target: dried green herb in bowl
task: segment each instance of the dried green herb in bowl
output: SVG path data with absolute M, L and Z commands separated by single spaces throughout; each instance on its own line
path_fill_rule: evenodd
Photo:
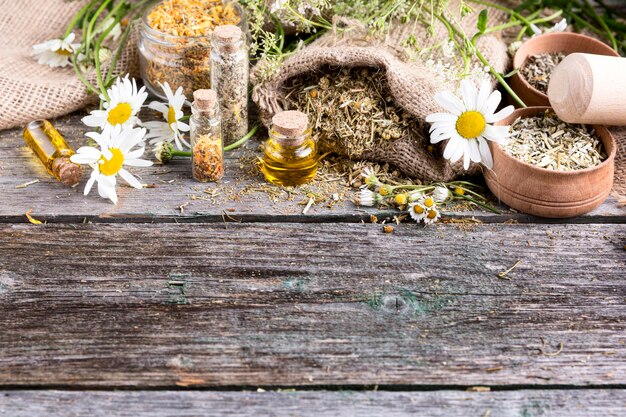
M 558 52 L 556 53 L 543 53 L 530 56 L 526 61 L 521 69 L 522 76 L 526 79 L 529 84 L 541 92 L 547 95 L 548 86 L 551 74 L 555 67 L 566 57 L 566 53 Z
M 550 170 L 561 171 L 570 171 L 590 168 L 598 165 L 607 158 L 601 142 L 594 130 L 583 125 L 571 124 L 563 122 L 551 111 L 547 111 L 537 116 L 517 119 L 511 126 L 511 136 L 503 148 L 507 154 L 526 163 Z

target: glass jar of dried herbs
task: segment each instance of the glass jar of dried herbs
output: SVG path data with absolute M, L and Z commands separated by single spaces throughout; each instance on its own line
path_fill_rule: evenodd
M 217 26 L 229 24 L 237 25 L 243 32 L 247 33 L 247 27 L 244 10 L 238 3 L 218 0 L 164 0 L 149 9 L 144 16 L 140 27 L 138 44 L 141 75 L 144 83 L 151 92 L 163 99 L 167 99 L 159 83 L 168 82 L 172 89 L 183 87 L 183 93 L 189 96 L 194 90 L 210 88 L 210 57 L 212 32 Z
M 192 162 L 192 174 L 194 179 L 200 182 L 216 181 L 222 178 L 223 172 L 223 143 L 221 131 L 221 125 L 219 105 L 215 91 L 206 89 L 197 90 L 193 93 L 194 101 L 192 104 L 192 116 L 190 119 L 190 131 Z
M 212 36 L 211 63 L 211 86 L 218 93 L 222 115 L 223 136 L 226 145 L 234 143 L 248 132 L 248 96 L 249 62 L 245 36 L 239 27 L 232 25 L 222 25 L 215 29 Z

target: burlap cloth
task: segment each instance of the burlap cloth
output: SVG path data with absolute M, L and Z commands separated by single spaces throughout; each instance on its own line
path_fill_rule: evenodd
M 54 68 L 39 64 L 31 55 L 33 45 L 62 36 L 72 18 L 87 1 L 47 0 L 0 0 L 0 130 L 23 125 L 27 122 L 35 119 L 56 117 L 76 111 L 97 100 L 96 95 L 88 94 L 85 87 L 77 77 L 72 67 Z M 117 65 L 117 72 L 121 74 L 130 73 L 132 77 L 138 75 L 138 55 L 135 38 L 131 37 Z

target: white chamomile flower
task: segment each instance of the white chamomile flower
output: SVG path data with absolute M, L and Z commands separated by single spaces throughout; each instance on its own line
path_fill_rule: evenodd
M 448 188 L 447 188 L 443 186 L 438 186 L 433 190 L 432 195 L 433 199 L 438 203 L 441 203 L 447 200 L 450 194 Z
M 143 139 L 146 133 L 146 128 L 118 129 L 106 129 L 101 133 L 92 132 L 85 134 L 99 145 L 100 149 L 88 146 L 79 148 L 75 154 L 70 157 L 71 161 L 78 164 L 88 164 L 94 169 L 85 187 L 84 194 L 87 196 L 96 180 L 98 184 L 98 192 L 101 197 L 110 199 L 116 205 L 118 200 L 115 188 L 116 184 L 116 175 L 118 174 L 131 186 L 139 189 L 143 188 L 141 184 L 124 166 L 148 167 L 152 165 L 151 161 L 140 159 L 144 153 Z M 139 144 L 137 149 L 131 149 Z
M 365 178 L 365 182 L 368 187 L 376 188 L 382 185 L 381 181 L 379 180 L 375 174 L 374 170 L 368 167 L 363 170 L 363 171 L 361 175 Z
M 113 27 L 107 36 L 107 38 L 111 38 L 114 42 L 118 41 L 122 34 L 121 24 L 118 22 Z M 113 17 L 108 17 L 96 28 L 96 34 L 100 34 L 107 30 L 110 26 L 114 24 L 115 20 Z
M 281 9 L 282 9 L 284 5 L 288 3 L 288 0 L 274 0 L 270 8 L 270 13 L 275 13 Z
M 103 104 L 104 110 L 94 110 L 87 116 L 82 119 L 83 123 L 88 126 L 104 129 L 109 128 L 123 129 L 133 127 L 136 123 L 140 123 L 140 119 L 136 116 L 140 110 L 148 95 L 145 91 L 145 87 L 138 89 L 135 79 L 129 80 L 128 75 L 124 78 L 118 78 L 113 86 L 106 91 L 110 99 Z M 105 97 L 101 94 L 100 98 L 104 101 Z
M 167 81 L 163 84 L 160 84 L 168 100 L 167 104 L 156 101 L 150 103 L 148 108 L 161 112 L 165 121 L 152 121 L 144 123 L 144 126 L 148 128 L 149 132 L 145 139 L 150 139 L 151 144 L 165 141 L 170 142 L 174 141 L 179 150 L 183 150 L 183 144 L 187 147 L 191 146 L 184 138 L 182 132 L 188 132 L 190 129 L 189 125 L 179 120 L 184 116 L 182 108 L 185 103 L 186 99 L 183 93 L 183 88 L 179 87 L 174 94 Z
M 566 19 L 564 17 L 563 19 L 550 28 L 546 29 L 543 33 L 561 32 L 566 31 L 567 27 L 568 24 Z
M 422 204 L 418 202 L 414 202 L 409 205 L 408 210 L 410 217 L 415 221 L 419 223 L 421 221 L 425 218 L 427 211 L 427 210 Z
M 509 126 L 493 126 L 492 124 L 505 118 L 513 112 L 513 106 L 508 106 L 496 113 L 495 112 L 501 100 L 501 92 L 492 90 L 489 80 L 483 80 L 479 90 L 470 80 L 463 80 L 460 87 L 462 99 L 458 98 L 449 91 L 435 94 L 435 101 L 450 113 L 435 113 L 428 116 L 425 121 L 432 123 L 430 130 L 430 142 L 434 144 L 444 140 L 448 140 L 443 156 L 453 163 L 463 158 L 463 165 L 465 170 L 469 169 L 470 161 L 481 162 L 487 167 L 491 169 L 493 165 L 493 161 L 487 141 L 492 141 L 499 144 L 505 143 L 509 136 Z
M 440 217 L 440 213 L 438 209 L 437 208 L 433 206 L 432 208 L 427 209 L 426 213 L 423 219 L 425 224 L 431 224 L 437 222 Z
M 409 201 L 413 202 L 420 201 L 424 196 L 424 194 L 420 191 L 413 191 L 409 193 Z
M 356 204 L 360 206 L 373 206 L 379 203 L 382 199 L 381 195 L 373 192 L 365 187 L 360 190 L 359 196 L 357 197 Z
M 64 67 L 72 64 L 71 63 L 70 59 L 81 44 L 76 43 L 72 43 L 75 38 L 75 33 L 71 33 L 63 39 L 62 38 L 50 40 L 33 46 L 33 56 L 37 59 L 39 64 L 48 65 L 51 67 Z

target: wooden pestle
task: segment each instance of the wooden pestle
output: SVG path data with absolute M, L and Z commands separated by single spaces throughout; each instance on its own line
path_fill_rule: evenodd
M 574 123 L 612 125 L 626 125 L 626 58 L 582 53 L 574 53 L 567 56 L 553 71 L 550 78 L 548 89 L 548 96 L 550 103 L 558 117 L 565 122 Z

